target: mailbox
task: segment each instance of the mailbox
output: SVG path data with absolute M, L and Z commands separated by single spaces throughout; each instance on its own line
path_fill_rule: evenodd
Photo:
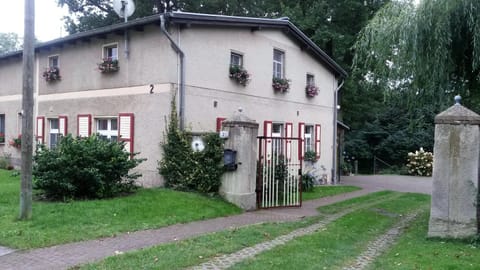
M 228 171 L 234 171 L 237 169 L 236 156 L 237 151 L 230 149 L 224 149 L 224 168 Z

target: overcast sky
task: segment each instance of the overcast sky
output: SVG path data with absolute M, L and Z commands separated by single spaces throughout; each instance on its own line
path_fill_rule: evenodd
M 63 9 L 58 7 L 55 0 L 35 0 L 35 35 L 37 39 L 43 42 L 67 35 L 65 31 L 64 32 L 62 17 L 68 14 L 67 8 L 65 6 Z M 24 0 L 0 0 L 3 5 L 0 8 L 0 32 L 4 33 L 9 32 L 15 32 L 21 37 L 23 37 L 24 29 Z

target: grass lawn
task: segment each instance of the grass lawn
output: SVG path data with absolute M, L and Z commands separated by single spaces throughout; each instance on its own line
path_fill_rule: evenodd
M 65 243 L 111 236 L 124 232 L 163 227 L 169 225 L 242 213 L 239 208 L 218 198 L 209 198 L 198 194 L 179 192 L 166 189 L 141 189 L 135 194 L 128 196 L 106 200 L 74 201 L 67 203 L 35 201 L 33 205 L 33 219 L 29 221 L 18 221 L 20 180 L 18 176 L 12 177 L 12 171 L 0 170 L 0 245 L 18 249 L 26 249 L 42 247 Z M 317 188 L 312 192 L 304 193 L 304 200 L 323 197 L 352 191 L 359 188 L 354 187 L 338 186 L 333 187 L 326 186 Z
M 310 200 L 330 196 L 332 196 L 344 193 L 352 192 L 358 190 L 362 189 L 361 188 L 353 186 L 316 186 L 312 191 L 306 192 L 302 192 L 302 201 Z
M 429 196 L 417 194 L 405 194 L 391 193 L 390 197 L 380 196 L 384 198 L 377 203 L 351 213 L 330 224 L 324 229 L 313 234 L 297 238 L 284 245 L 263 253 L 251 260 L 245 261 L 229 269 L 342 269 L 354 260 L 365 248 L 368 243 L 386 231 L 401 218 L 398 214 L 405 214 L 421 207 L 427 208 L 429 201 Z
M 361 201 L 354 199 L 328 207 L 330 212 L 336 212 L 361 204 L 377 204 L 350 214 L 329 225 L 326 230 L 320 231 L 311 235 L 299 238 L 285 245 L 259 255 L 254 261 L 250 261 L 234 266 L 233 269 L 323 269 L 318 266 L 324 266 L 328 269 L 340 269 L 344 262 L 354 255 L 359 254 L 368 241 L 387 230 L 399 218 L 381 214 L 377 209 L 381 208 L 384 212 L 390 212 L 399 214 L 408 212 L 428 204 L 429 197 L 424 195 L 408 194 L 403 194 L 392 192 L 380 192 L 362 197 Z M 83 266 L 82 269 L 180 269 L 199 264 L 219 255 L 231 253 L 263 241 L 269 241 L 277 236 L 311 224 L 322 217 L 315 217 L 298 222 L 278 223 L 254 225 L 202 236 L 195 238 L 159 246 L 118 256 L 110 257 L 100 262 Z
M 135 194 L 119 198 L 104 200 L 78 201 L 66 203 L 40 202 L 34 201 L 33 206 L 33 219 L 29 221 L 18 221 L 20 180 L 18 176 L 12 177 L 12 172 L 0 170 L 0 245 L 14 248 L 27 249 L 108 236 L 112 236 L 119 233 L 161 227 L 177 223 L 181 223 L 241 213 L 239 208 L 218 198 L 209 198 L 197 194 L 178 192 L 165 189 L 141 189 Z
M 456 269 L 460 270 L 467 269 L 480 269 L 480 247 L 472 245 L 468 242 L 462 241 L 445 241 L 437 239 L 427 239 L 428 223 L 429 216 L 426 212 L 412 224 L 394 247 L 376 260 L 370 269 L 447 269 L 451 270 Z

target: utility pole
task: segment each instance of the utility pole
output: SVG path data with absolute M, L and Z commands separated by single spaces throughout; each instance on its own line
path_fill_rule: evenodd
M 21 180 L 20 203 L 20 210 L 19 219 L 24 220 L 32 219 L 32 168 L 33 146 L 33 108 L 34 104 L 33 95 L 34 85 L 33 87 L 34 75 L 34 45 L 35 40 L 34 27 L 35 9 L 34 0 L 25 0 L 24 36 L 23 55 L 22 99 L 22 129 L 21 152 Z

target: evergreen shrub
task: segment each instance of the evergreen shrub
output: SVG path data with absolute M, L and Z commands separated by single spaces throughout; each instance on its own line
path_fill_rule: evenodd
M 101 139 L 95 135 L 85 138 L 73 138 L 70 134 L 61 139 L 56 147 L 49 149 L 44 145 L 39 145 L 35 153 L 33 170 L 34 180 L 34 188 L 40 191 L 49 200 L 93 199 L 112 197 L 131 192 L 137 188 L 134 180 L 142 175 L 138 173 L 128 173 L 146 159 L 139 159 L 124 150 L 125 142 L 112 142 Z
M 163 159 L 159 162 L 158 167 L 159 173 L 165 178 L 165 186 L 176 190 L 187 191 L 195 191 L 203 193 L 217 193 L 221 184 L 221 176 L 224 172 L 223 163 L 223 141 L 216 132 L 203 135 L 203 140 L 205 144 L 204 151 L 194 152 L 190 146 L 192 137 L 190 133 L 185 131 L 181 131 L 178 126 L 178 119 L 175 102 L 175 98 L 173 98 L 171 104 L 170 120 L 167 125 L 165 139 L 161 146 L 163 151 Z

